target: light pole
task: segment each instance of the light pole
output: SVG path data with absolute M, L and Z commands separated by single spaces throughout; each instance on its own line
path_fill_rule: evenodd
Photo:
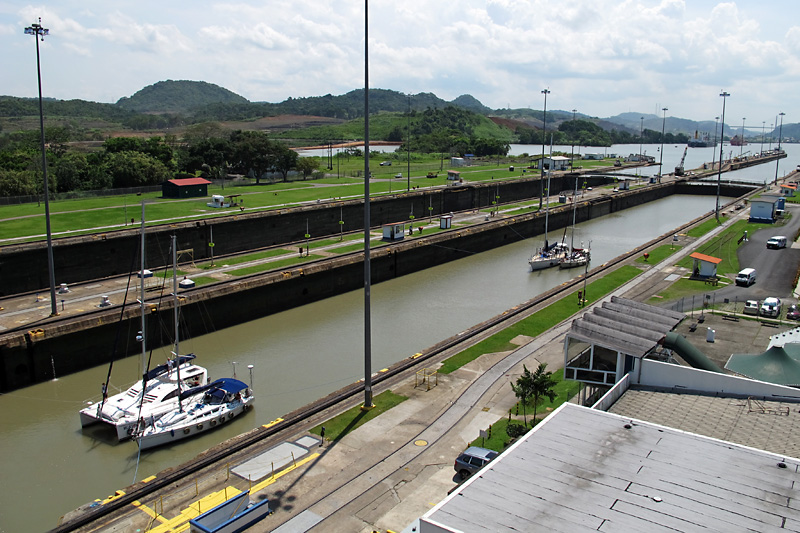
M 547 89 L 545 89 L 540 92 L 544 95 L 544 113 L 542 135 L 542 157 L 540 162 L 541 168 L 540 189 L 539 210 L 543 209 L 542 208 L 543 197 L 544 183 L 544 159 L 545 153 L 546 131 L 546 109 L 547 95 L 551 92 Z M 549 196 L 549 190 L 548 193 Z
M 407 191 L 410 191 L 410 126 L 411 104 L 410 100 L 411 96 L 409 93 L 408 98 L 408 106 L 407 129 Z
M 41 26 L 41 18 L 39 18 L 39 24 L 35 23 L 24 29 L 24 33 L 28 35 L 34 35 L 36 46 L 38 89 L 39 108 L 40 120 L 40 146 L 41 150 L 45 208 L 46 221 L 47 249 L 51 304 L 51 316 L 58 316 L 58 311 L 55 290 L 54 262 L 53 255 L 49 203 L 49 192 L 43 120 L 43 112 L 40 59 L 39 46 L 39 39 L 43 40 L 45 35 L 49 35 L 49 30 Z
M 762 135 L 761 142 L 760 155 L 763 155 L 763 149 L 765 130 L 765 121 L 762 121 Z
M 778 153 L 780 153 L 781 149 L 782 126 L 783 118 L 785 115 L 784 111 L 779 113 L 780 119 L 780 126 L 778 140 Z M 780 158 L 779 156 L 776 160 L 775 184 L 777 184 L 779 164 Z
M 769 150 L 771 153 L 772 149 L 772 145 L 774 132 L 774 123 L 771 123 L 770 127 L 771 129 L 771 134 L 769 144 Z
M 643 117 L 640 117 L 640 141 L 639 158 L 639 162 L 643 161 L 642 160 L 642 154 L 643 134 Z
M 740 155 L 740 159 L 743 155 L 744 137 L 744 130 L 746 117 L 743 117 L 743 122 L 741 134 Z
M 659 164 L 659 182 L 663 173 L 663 169 L 662 165 L 663 161 L 663 148 L 664 144 L 665 126 L 665 121 L 666 111 L 669 109 L 665 107 L 662 109 L 663 115 L 662 122 L 661 145 L 661 150 Z
M 573 170 L 574 153 L 574 146 L 575 124 L 575 119 L 576 109 L 572 109 L 573 116 L 573 120 L 572 118 L 573 124 L 572 123 L 573 128 L 572 135 L 571 134 L 572 139 L 570 163 L 570 169 L 571 173 L 574 169 Z
M 364 215 L 364 297 L 364 402 L 362 409 L 367 410 L 373 408 L 371 357 L 371 272 L 370 249 L 370 192 L 369 185 L 370 179 L 369 156 L 369 103 L 368 32 L 368 0 L 365 0 L 364 37 L 364 70 L 365 74 L 364 87 L 365 162 Z
M 731 95 L 723 90 L 720 94 L 723 99 L 723 109 L 721 117 L 720 146 L 720 158 L 718 172 L 717 189 L 716 200 L 715 217 L 718 223 L 719 222 L 720 196 L 721 175 L 723 154 L 724 136 L 724 121 L 726 98 Z

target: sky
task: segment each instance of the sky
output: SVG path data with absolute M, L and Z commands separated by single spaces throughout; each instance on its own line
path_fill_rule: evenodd
M 543 89 L 549 89 L 546 107 L 605 117 L 625 112 L 652 113 L 695 120 L 713 120 L 722 113 L 721 91 L 727 91 L 725 123 L 757 129 L 775 123 L 777 113 L 785 111 L 784 123 L 800 123 L 800 3 L 796 0 L 729 1 L 695 0 L 461 0 L 454 2 L 419 0 L 372 0 L 369 4 L 369 86 L 414 94 L 428 91 L 447 101 L 468 93 L 490 108 L 543 108 Z M 280 102 L 289 97 L 337 95 L 365 86 L 365 2 L 333 0 L 203 1 L 62 0 L 43 5 L 0 0 L 0 95 L 37 96 L 35 43 L 23 30 L 40 19 L 50 33 L 40 44 L 43 96 L 112 103 L 160 80 L 202 80 L 222 86 L 252 101 Z

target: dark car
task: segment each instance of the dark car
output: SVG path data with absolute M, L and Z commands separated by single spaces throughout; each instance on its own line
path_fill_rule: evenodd
M 456 458 L 454 466 L 455 471 L 459 474 L 462 480 L 467 478 L 486 464 L 499 455 L 498 452 L 483 448 L 471 446 L 464 451 Z
M 800 308 L 795 304 L 791 304 L 787 310 L 786 318 L 792 320 L 800 320 Z

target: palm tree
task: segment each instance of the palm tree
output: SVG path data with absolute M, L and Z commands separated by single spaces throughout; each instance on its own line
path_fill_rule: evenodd
M 532 386 L 529 395 L 533 397 L 534 409 L 534 420 L 533 424 L 535 425 L 536 416 L 536 412 L 539 400 L 546 396 L 552 403 L 557 395 L 553 389 L 558 384 L 557 380 L 552 377 L 552 372 L 546 371 L 547 363 L 540 363 L 536 371 L 532 377 Z
M 546 371 L 547 363 L 540 363 L 535 372 L 531 373 L 524 364 L 523 367 L 524 370 L 521 376 L 516 380 L 516 384 L 511 384 L 512 389 L 517 397 L 522 402 L 523 410 L 524 423 L 527 428 L 526 404 L 529 398 L 533 398 L 534 410 L 534 424 L 535 426 L 536 412 L 540 398 L 548 397 L 552 403 L 557 396 L 553 389 L 558 382 L 552 377 L 552 373 Z

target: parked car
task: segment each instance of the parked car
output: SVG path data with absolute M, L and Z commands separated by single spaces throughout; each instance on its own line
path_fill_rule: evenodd
M 384 161 L 380 163 L 380 166 L 391 166 L 392 164 L 392 162 L 390 161 Z
M 746 300 L 744 308 L 743 313 L 749 315 L 759 315 L 759 305 L 758 301 L 754 300 Z
M 466 479 L 471 475 L 476 472 L 486 464 L 499 455 L 498 452 L 483 448 L 470 446 L 456 458 L 454 466 L 455 471 L 459 474 L 462 480 Z
M 779 298 L 773 297 L 767 297 L 762 303 L 760 310 L 760 315 L 767 317 L 779 317 L 781 310 L 781 302 Z
M 797 304 L 793 304 L 788 307 L 787 311 L 786 318 L 790 320 L 800 320 L 800 309 Z
M 766 243 L 766 247 L 772 249 L 776 249 L 785 248 L 787 245 L 787 237 L 783 236 L 774 236 L 768 239 Z

